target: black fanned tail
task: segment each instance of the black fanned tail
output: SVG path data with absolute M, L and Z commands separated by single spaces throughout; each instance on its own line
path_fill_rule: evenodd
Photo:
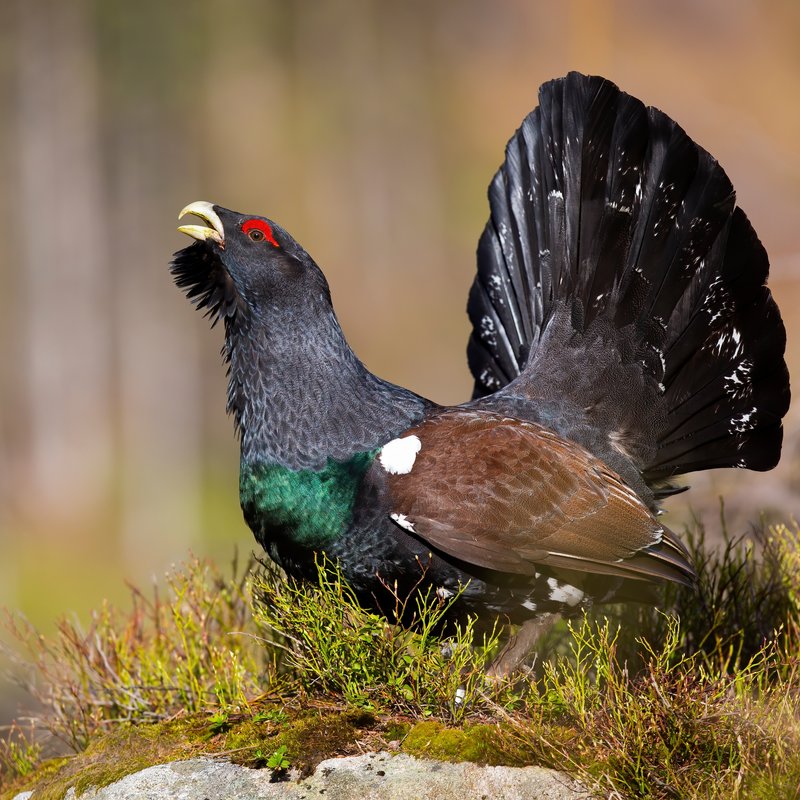
M 779 458 L 782 434 L 781 420 L 789 405 L 788 375 L 784 361 L 785 333 L 778 309 L 766 285 L 769 259 L 744 213 L 736 207 L 734 190 L 723 169 L 670 118 L 624 93 L 608 80 L 572 73 L 541 87 L 538 106 L 508 143 L 505 161 L 489 188 L 491 216 L 478 246 L 478 273 L 470 293 L 468 309 L 474 328 L 467 350 L 477 398 L 494 392 L 531 398 L 568 398 L 590 423 L 630 457 L 649 483 L 699 469 L 733 466 L 761 470 L 772 468 Z

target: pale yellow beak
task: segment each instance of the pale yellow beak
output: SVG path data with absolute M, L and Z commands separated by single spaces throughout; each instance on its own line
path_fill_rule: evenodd
M 179 215 L 179 220 L 189 213 L 200 218 L 211 226 L 189 225 L 178 226 L 178 230 L 198 240 L 203 241 L 210 239 L 224 248 L 224 231 L 221 221 L 213 208 L 213 204 L 206 201 L 196 201 L 183 208 Z

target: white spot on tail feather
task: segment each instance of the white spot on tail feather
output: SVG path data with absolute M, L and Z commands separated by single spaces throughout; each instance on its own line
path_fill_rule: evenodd
M 392 440 L 384 445 L 379 454 L 379 460 L 384 469 L 391 474 L 408 474 L 412 470 L 417 454 L 421 448 L 421 440 L 416 435 L 413 435 Z
M 488 369 L 484 369 L 480 374 L 479 379 L 482 385 L 486 388 L 492 390 L 500 388 L 501 384 L 497 378 L 490 373 Z
M 508 229 L 507 225 L 503 222 L 501 222 L 498 228 L 498 234 L 501 244 L 501 245 L 505 246 L 507 240 L 508 234 Z
M 741 413 L 731 418 L 729 429 L 729 433 L 745 433 L 755 428 L 757 423 L 755 416 L 757 413 L 757 408 L 753 407 L 749 410 Z
M 555 578 L 547 578 L 547 584 L 550 589 L 549 600 L 553 602 L 565 603 L 570 606 L 574 606 L 581 602 L 584 596 L 584 592 L 576 587 L 566 584 L 560 584 Z
M 746 358 L 737 363 L 730 374 L 725 376 L 724 380 L 725 392 L 731 399 L 738 400 L 748 398 L 752 392 L 752 384 L 750 375 L 752 370 L 753 362 Z

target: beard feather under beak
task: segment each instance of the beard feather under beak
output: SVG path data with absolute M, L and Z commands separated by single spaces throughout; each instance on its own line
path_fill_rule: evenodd
M 199 309 L 205 311 L 205 315 L 211 319 L 213 327 L 220 319 L 232 319 L 242 305 L 240 297 L 233 280 L 222 264 L 218 255 L 202 242 L 198 241 L 176 253 L 170 266 L 170 270 L 178 287 L 184 291 L 190 301 Z

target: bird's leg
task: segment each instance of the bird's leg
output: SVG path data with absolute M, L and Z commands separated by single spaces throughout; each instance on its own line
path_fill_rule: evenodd
M 537 642 L 562 616 L 557 613 L 547 613 L 529 620 L 522 624 L 516 633 L 511 636 L 506 644 L 487 669 L 487 676 L 494 678 L 507 678 L 521 667 L 532 652 Z

